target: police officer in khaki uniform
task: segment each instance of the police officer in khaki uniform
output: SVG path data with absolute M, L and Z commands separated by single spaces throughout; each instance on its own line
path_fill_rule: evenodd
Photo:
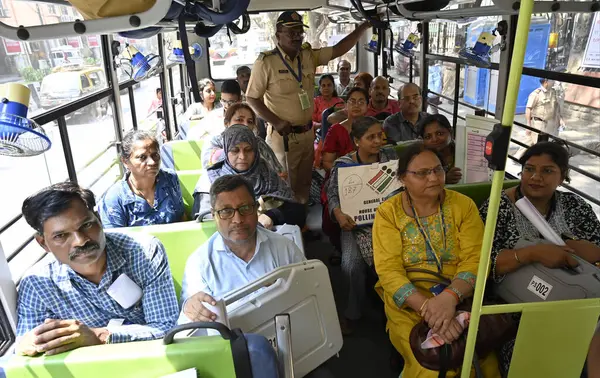
M 358 41 L 360 37 L 369 27 L 368 23 L 362 24 L 333 47 L 314 49 L 307 43 L 303 43 L 305 32 L 301 16 L 297 12 L 285 11 L 279 17 L 276 24 L 276 37 L 278 44 L 274 50 L 261 53 L 254 64 L 246 93 L 247 102 L 251 105 L 261 118 L 268 122 L 266 140 L 275 153 L 280 162 L 285 166 L 285 156 L 282 136 L 287 135 L 289 139 L 288 168 L 292 188 L 298 201 L 307 204 L 310 191 L 314 151 L 314 130 L 312 130 L 312 116 L 314 101 L 315 73 L 317 66 L 325 64 L 349 51 Z
M 530 144 L 536 143 L 539 141 L 546 141 L 550 138 L 548 134 L 558 136 L 559 126 L 564 126 L 564 122 L 561 113 L 560 104 L 556 92 L 553 88 L 553 81 L 544 78 L 540 79 L 541 86 L 535 90 L 529 95 L 526 107 L 526 119 L 529 126 L 541 131 L 540 135 L 534 135 L 534 132 L 528 131 L 527 133 Z

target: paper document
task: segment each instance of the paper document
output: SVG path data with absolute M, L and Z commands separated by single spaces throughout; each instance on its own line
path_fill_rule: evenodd
M 564 241 L 561 238 L 552 228 L 531 202 L 525 197 L 524 197 L 516 201 L 515 205 L 521 212 L 534 226 L 546 240 L 556 245 L 565 245 Z

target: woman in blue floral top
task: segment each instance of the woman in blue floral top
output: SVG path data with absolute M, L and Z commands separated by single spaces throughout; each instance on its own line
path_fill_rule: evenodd
M 160 169 L 160 158 L 158 141 L 151 133 L 144 131 L 131 131 L 123 138 L 121 159 L 127 170 L 123 179 L 113 185 L 100 200 L 98 209 L 104 228 L 126 227 L 173 223 L 184 220 L 184 205 L 179 181 L 175 171 Z

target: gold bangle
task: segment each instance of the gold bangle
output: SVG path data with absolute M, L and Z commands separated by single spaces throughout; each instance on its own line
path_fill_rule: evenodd
M 422 311 L 425 305 L 429 300 L 429 298 L 427 298 L 423 303 L 420 308 L 418 312 L 420 314 Z
M 514 256 L 517 262 L 520 264 L 522 263 L 518 257 L 517 251 L 519 250 L 515 250 L 514 252 Z

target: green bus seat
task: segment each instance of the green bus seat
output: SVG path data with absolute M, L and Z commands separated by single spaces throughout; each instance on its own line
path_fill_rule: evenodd
M 213 220 L 199 223 L 195 221 L 189 221 L 169 224 L 115 229 L 115 231 L 126 232 L 143 232 L 154 236 L 160 240 L 164 246 L 168 257 L 169 264 L 175 287 L 177 298 L 180 298 L 182 279 L 188 257 L 200 246 L 210 238 L 216 231 L 216 224 Z
M 200 170 L 189 170 L 177 171 L 177 173 L 181 189 L 186 213 L 189 219 L 193 219 L 192 209 L 193 207 L 194 199 L 193 197 L 194 189 L 201 174 L 203 170 L 199 169 Z
M 586 299 L 549 302 L 528 303 L 516 305 L 508 305 L 522 308 L 522 315 L 518 331 L 508 376 L 510 378 L 549 378 L 580 377 L 586 358 L 591 340 L 600 315 L 600 299 Z M 485 305 L 482 313 L 488 312 Z
M 80 348 L 54 356 L 46 357 L 42 356 L 34 357 L 12 356 L 6 364 L 6 378 L 100 378 L 111 377 L 118 378 L 122 377 L 133 378 L 158 378 L 162 376 L 195 367 L 199 377 L 208 378 L 236 378 L 234 361 L 230 341 L 217 336 L 207 336 L 194 338 L 176 339 L 172 344 L 164 345 L 162 340 L 136 342 L 95 346 Z
M 479 208 L 490 196 L 492 182 L 478 182 L 478 183 L 462 184 L 446 185 L 447 189 L 453 190 L 463 194 L 471 198 Z M 519 184 L 521 180 L 505 180 L 503 185 L 503 189 L 507 189 L 515 186 Z
M 190 170 L 198 170 L 202 168 L 201 158 L 202 148 L 202 141 L 179 140 L 168 142 L 162 145 L 160 153 L 163 167 L 175 170 L 175 171 Z

